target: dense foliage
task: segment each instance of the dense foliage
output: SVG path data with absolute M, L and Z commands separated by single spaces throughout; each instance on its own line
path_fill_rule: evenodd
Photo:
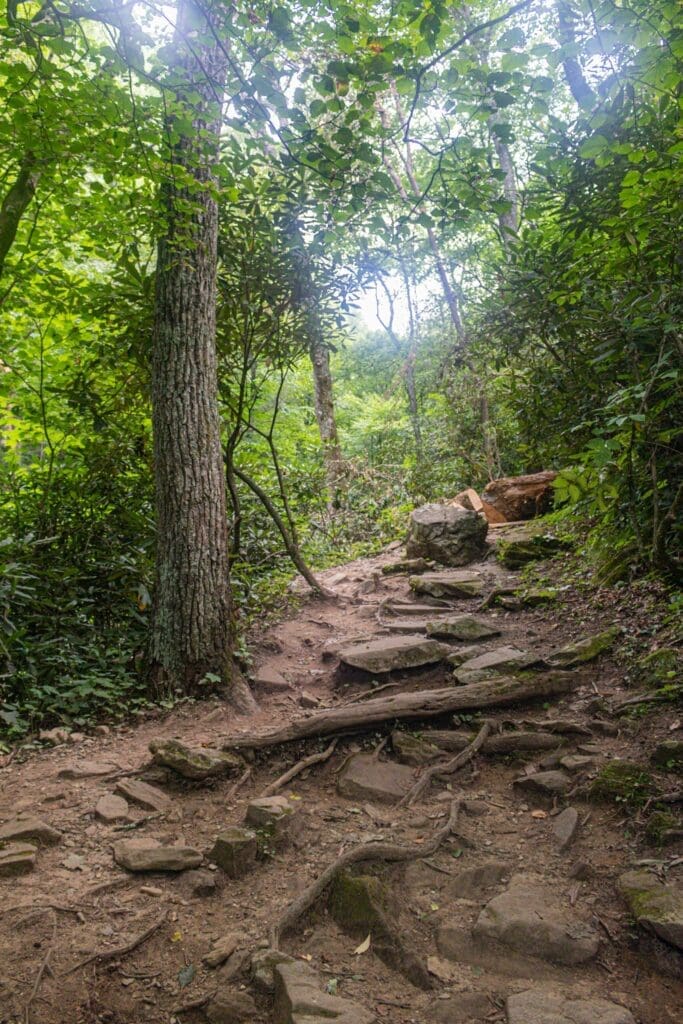
M 212 20 L 224 59 L 214 81 L 227 96 L 215 173 L 220 215 L 217 327 L 220 414 L 231 508 L 233 590 L 241 623 L 260 611 L 293 571 L 287 553 L 293 544 L 316 567 L 373 548 L 399 535 L 411 504 L 483 485 L 492 476 L 551 467 L 562 470 L 556 496 L 590 517 L 596 554 L 609 577 L 655 569 L 672 578 L 680 571 L 683 492 L 681 449 L 681 205 L 683 16 L 673 2 L 480 3 L 456 13 L 440 3 L 361 4 L 295 0 L 238 6 L 227 23 L 223 3 L 197 8 Z M 195 129 L 173 65 L 171 9 L 149 5 L 73 5 L 11 2 L 0 18 L 0 673 L 0 719 L 11 735 L 24 733 L 41 721 L 86 721 L 105 707 L 135 708 L 146 700 L 142 667 L 154 592 L 154 532 L 150 398 L 150 344 L 155 286 L 155 241 L 163 233 L 169 150 Z M 327 448 L 321 444 L 309 355 L 317 345 L 330 354 L 343 481 L 331 495 Z M 283 522 L 277 527 L 259 489 Z

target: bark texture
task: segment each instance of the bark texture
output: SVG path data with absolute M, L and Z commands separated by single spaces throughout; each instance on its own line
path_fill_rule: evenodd
M 323 451 L 323 455 L 330 501 L 334 503 L 336 494 L 340 488 L 343 476 L 344 461 L 338 437 L 334 404 L 333 381 L 331 370 L 329 349 L 317 338 L 310 344 L 310 355 L 313 371 L 315 410 Z
M 571 54 L 571 50 L 575 42 L 575 15 L 569 3 L 564 0 L 557 0 L 559 38 L 561 45 L 569 51 L 564 57 L 562 61 L 566 79 L 573 97 L 577 104 L 581 107 L 589 109 L 595 104 L 595 94 L 586 80 L 579 62 L 576 57 Z
M 191 694 L 208 672 L 228 682 L 231 665 L 231 617 L 226 499 L 217 397 L 216 316 L 216 277 L 218 216 L 211 169 L 218 143 L 224 78 L 218 48 L 206 42 L 211 33 L 205 18 L 189 0 L 181 0 L 175 42 L 177 65 L 182 81 L 177 97 L 180 109 L 192 113 L 192 131 L 171 147 L 167 181 L 161 196 L 166 229 L 158 247 L 152 366 L 152 410 L 157 526 L 157 570 L 150 649 L 151 686 L 156 696 L 175 691 Z M 196 102 L 185 107 L 184 96 L 192 89 Z M 169 120 L 169 130 L 173 129 L 173 112 Z
M 39 176 L 36 159 L 33 153 L 27 151 L 22 160 L 16 178 L 8 190 L 0 206 L 0 277 L 3 272 L 5 260 L 15 239 L 21 218 L 32 200 L 37 186 Z

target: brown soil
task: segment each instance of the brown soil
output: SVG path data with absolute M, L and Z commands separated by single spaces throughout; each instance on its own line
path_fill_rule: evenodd
M 399 842 L 424 842 L 448 813 L 442 785 L 434 785 L 415 806 L 404 809 L 357 804 L 336 794 L 336 776 L 351 751 L 377 746 L 384 732 L 342 738 L 332 758 L 285 788 L 300 799 L 307 825 L 301 840 L 261 861 L 248 878 L 233 882 L 216 870 L 217 892 L 207 897 L 194 896 L 183 875 L 129 875 L 112 862 L 112 842 L 134 836 L 190 845 L 206 854 L 224 826 L 243 823 L 246 804 L 295 761 L 319 748 L 319 743 L 297 744 L 258 755 L 251 777 L 229 802 L 233 779 L 191 784 L 149 765 L 149 740 L 176 737 L 193 746 L 215 746 L 224 736 L 264 731 L 308 712 L 300 705 L 301 691 L 328 707 L 368 690 L 368 679 L 338 671 L 337 662 L 320 658 L 324 641 L 383 635 L 375 617 L 379 602 L 389 596 L 408 596 L 406 576 L 382 577 L 381 566 L 401 555 L 395 550 L 321 574 L 339 596 L 337 603 L 296 596 L 294 615 L 253 637 L 252 649 L 258 664 L 278 669 L 294 687 L 291 693 L 260 697 L 260 711 L 250 719 L 236 718 L 219 701 L 180 705 L 171 713 L 67 745 L 20 754 L 0 772 L 0 821 L 23 813 L 37 816 L 64 833 L 61 844 L 40 850 L 34 873 L 0 881 L 0 1023 L 72 1024 L 204 1021 L 202 1008 L 178 1014 L 178 1008 L 216 990 L 219 975 L 201 964 L 213 940 L 229 932 L 241 932 L 251 950 L 263 943 L 273 921 L 299 892 L 347 846 L 377 837 Z M 432 993 L 418 990 L 369 951 L 356 956 L 358 940 L 341 933 L 320 908 L 283 942 L 286 950 L 309 961 L 325 979 L 336 979 L 338 994 L 356 999 L 391 1024 L 505 1020 L 504 997 L 538 982 L 623 1003 L 641 1024 L 673 1024 L 681 1019 L 682 983 L 663 971 L 652 950 L 640 945 L 613 883 L 621 872 L 643 857 L 671 863 L 682 850 L 670 847 L 663 852 L 644 845 L 634 813 L 614 805 L 593 805 L 576 796 L 572 801 L 585 823 L 569 853 L 559 853 L 551 831 L 552 811 L 513 793 L 512 780 L 542 758 L 529 756 L 502 759 L 478 757 L 453 779 L 453 792 L 483 803 L 481 816 L 464 816 L 461 833 L 425 863 L 375 869 L 392 885 L 400 904 L 400 926 L 407 946 L 425 960 L 437 955 L 434 934 L 442 922 L 472 923 L 494 889 L 477 900 L 454 900 L 443 894 L 455 873 L 487 860 L 505 861 L 510 870 L 541 875 L 564 905 L 598 927 L 602 940 L 599 957 L 585 967 L 554 967 L 539 961 L 524 975 L 503 955 L 481 965 L 450 963 L 451 980 L 435 980 Z M 503 629 L 501 641 L 545 654 L 564 642 L 618 621 L 628 631 L 623 643 L 637 644 L 639 628 L 648 629 L 646 611 L 600 597 L 589 606 L 579 592 L 569 588 L 554 607 L 516 612 L 486 611 Z M 498 713 L 499 720 L 549 715 L 587 722 L 624 692 L 625 667 L 607 656 L 581 670 L 579 689 L 547 709 L 530 706 Z M 124 771 L 154 782 L 173 797 L 172 811 L 130 832 L 95 820 L 94 805 Z M 605 761 L 616 756 L 645 761 L 652 740 L 668 731 L 674 715 L 666 709 L 624 723 L 617 737 L 594 736 Z M 164 913 L 165 923 L 133 953 L 66 973 L 93 951 L 119 946 L 138 935 Z M 448 685 L 448 667 L 394 674 L 390 681 L 412 690 Z M 65 781 L 59 773 L 87 761 L 113 765 L 110 776 Z M 520 579 L 489 560 L 480 567 L 488 584 L 499 586 Z M 271 1021 L 268 997 L 255 993 L 262 1022 Z M 591 867 L 589 880 L 577 881 L 571 870 L 581 860 Z M 197 972 L 182 990 L 178 974 L 190 964 Z M 478 601 L 453 601 L 459 611 L 473 611 Z M 658 776 L 663 789 L 676 789 L 676 777 Z M 680 877 L 683 863 L 672 864 L 669 878 Z M 148 813 L 130 806 L 134 819 Z M 36 995 L 25 1009 L 40 974 Z M 452 721 L 429 723 L 446 729 Z

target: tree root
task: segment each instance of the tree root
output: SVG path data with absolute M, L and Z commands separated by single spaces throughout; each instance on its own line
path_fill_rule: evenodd
M 419 859 L 434 854 L 455 829 L 461 805 L 460 799 L 454 799 L 451 804 L 450 811 L 447 823 L 435 832 L 431 840 L 425 844 L 402 845 L 378 841 L 372 841 L 355 846 L 341 855 L 326 868 L 286 909 L 280 918 L 270 930 L 270 944 L 273 949 L 278 949 L 281 936 L 293 928 L 302 916 L 306 913 L 334 879 L 341 870 L 353 864 L 375 860 L 383 860 L 393 862 L 400 862 Z
M 485 721 L 476 736 L 468 746 L 453 758 L 447 761 L 442 761 L 425 769 L 411 789 L 401 801 L 399 806 L 411 806 L 426 789 L 436 776 L 449 775 L 457 771 L 471 760 L 481 748 L 491 732 L 493 724 L 489 721 Z
M 105 962 L 122 957 L 135 950 L 163 926 L 166 921 L 167 915 L 166 911 L 143 932 L 127 943 L 109 950 L 98 951 L 91 954 L 63 973 L 62 978 L 94 961 Z
M 239 790 L 248 780 L 252 776 L 252 771 L 251 767 L 247 767 L 240 777 L 233 785 L 226 796 L 226 802 L 232 801 Z
M 52 910 L 52 935 L 50 944 L 42 960 L 30 994 L 24 1007 L 24 1024 L 30 1024 L 30 1014 L 31 1006 L 36 997 L 45 973 L 51 972 L 49 963 L 55 948 L 57 932 L 57 916 L 54 910 Z
M 339 739 L 335 738 L 329 746 L 324 751 L 315 753 L 299 761 L 291 768 L 263 790 L 261 796 L 266 797 L 271 796 L 307 768 L 317 764 L 325 762 L 331 757 L 335 750 Z
M 501 676 L 465 686 L 414 692 L 403 692 L 367 701 L 359 706 L 339 706 L 323 710 L 272 732 L 259 735 L 244 735 L 226 738 L 222 743 L 223 750 L 237 750 L 247 748 L 264 749 L 295 740 L 339 733 L 350 729 L 367 730 L 381 723 L 393 723 L 397 720 L 434 717 L 454 712 L 511 705 L 523 701 L 552 697 L 570 692 L 577 684 L 576 677 L 569 673 L 551 673 L 530 677 Z

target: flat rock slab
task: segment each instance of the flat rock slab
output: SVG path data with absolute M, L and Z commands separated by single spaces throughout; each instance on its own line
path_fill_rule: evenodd
M 573 807 L 568 807 L 553 819 L 552 830 L 560 852 L 568 849 L 576 837 L 579 827 L 579 815 L 577 810 Z
M 562 796 L 568 792 L 572 783 L 571 777 L 561 770 L 549 770 L 517 778 L 513 783 L 513 787 L 517 792 L 540 798 L 546 801 L 551 801 L 557 797 Z
M 59 770 L 57 774 L 57 778 L 69 780 L 77 780 L 111 775 L 121 771 L 121 767 L 113 764 L 84 760 L 76 764 L 65 767 Z
M 0 826 L 0 843 L 18 841 L 31 841 L 39 846 L 50 846 L 58 844 L 62 838 L 62 833 L 47 824 L 41 820 L 33 817 L 15 819 Z
M 244 764 L 241 758 L 228 752 L 206 748 L 191 748 L 176 740 L 153 740 L 149 745 L 154 763 L 169 767 L 185 778 L 198 781 L 213 777 L 236 774 L 244 769 Z
M 415 781 L 415 774 L 412 768 L 400 764 L 378 761 L 373 755 L 357 754 L 350 758 L 339 777 L 336 790 L 345 797 L 374 800 L 381 803 L 396 804 L 405 796 Z
M 485 671 L 504 672 L 509 669 L 521 669 L 539 662 L 539 657 L 511 646 L 503 646 L 476 656 L 461 664 L 459 668 L 459 672 L 470 672 Z
M 565 996 L 541 989 L 534 989 L 512 995 L 507 998 L 506 1007 L 508 1024 L 635 1024 L 634 1018 L 628 1010 L 617 1004 L 601 999 L 581 999 Z
M 274 968 L 275 992 L 273 1012 L 273 1024 L 321 1024 L 326 1020 L 336 1021 L 340 1024 L 375 1024 L 377 1017 L 356 1002 L 323 992 L 322 983 L 316 974 L 307 964 L 300 962 L 276 964 Z
M 517 952 L 553 963 L 573 965 L 588 961 L 596 955 L 599 943 L 595 931 L 556 905 L 556 893 L 520 874 L 513 879 L 507 891 L 493 898 L 481 912 L 473 930 L 474 937 L 497 940 Z
M 112 794 L 106 794 L 99 799 L 95 808 L 95 816 L 101 821 L 106 824 L 128 820 L 129 806 L 127 801 L 123 797 Z
M 555 667 L 570 668 L 593 660 L 610 649 L 620 632 L 619 627 L 613 627 L 598 634 L 575 641 L 548 656 L 548 662 Z
M 199 867 L 203 859 L 202 854 L 193 848 L 181 846 L 163 846 L 154 840 L 140 839 L 120 840 L 114 844 L 113 850 L 115 862 L 131 872 L 144 872 L 159 871 L 178 872 Z
M 415 593 L 427 595 L 437 598 L 472 598 L 482 595 L 484 585 L 478 573 L 469 571 L 451 572 L 446 571 L 410 577 L 409 582 L 410 587 Z
M 171 798 L 160 789 L 142 781 L 133 779 L 126 779 L 118 781 L 114 789 L 127 800 L 147 810 L 164 813 L 171 808 Z
M 449 652 L 449 648 L 432 639 L 417 635 L 410 635 L 376 640 L 342 648 L 339 652 L 340 661 L 348 665 L 375 674 L 387 673 L 396 670 L 415 668 L 440 662 Z
M 498 627 L 482 619 L 467 615 L 435 617 L 426 625 L 427 636 L 446 638 L 450 640 L 469 641 L 475 641 L 490 638 L 500 635 L 501 631 Z
M 34 869 L 37 850 L 37 846 L 23 842 L 11 842 L 0 845 L 0 877 L 10 877 L 22 875 L 28 873 Z
M 624 874 L 619 878 L 618 887 L 639 927 L 653 933 L 664 941 L 680 950 L 683 950 L 683 887 L 672 883 L 666 884 L 662 883 L 653 875 L 645 871 L 632 871 Z
M 503 862 L 491 861 L 464 870 L 446 883 L 444 890 L 447 895 L 459 899 L 477 899 L 494 885 L 498 885 L 506 878 L 510 876 L 510 865 Z
M 290 692 L 293 688 L 279 671 L 271 667 L 263 666 L 254 673 L 251 677 L 251 681 L 254 687 L 267 694 L 273 694 Z

